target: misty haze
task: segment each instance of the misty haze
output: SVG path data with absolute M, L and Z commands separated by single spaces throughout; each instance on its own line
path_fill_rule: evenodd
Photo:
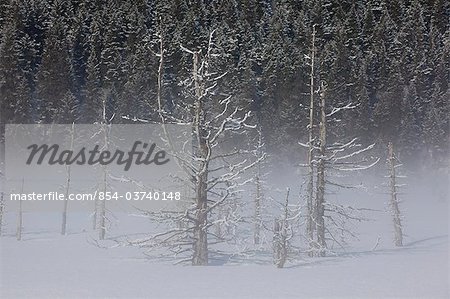
M 158 1 L 86 0 L 0 0 L 0 298 L 450 298 L 449 227 L 450 180 L 449 103 L 450 3 L 439 0 L 356 1 L 314 0 Z

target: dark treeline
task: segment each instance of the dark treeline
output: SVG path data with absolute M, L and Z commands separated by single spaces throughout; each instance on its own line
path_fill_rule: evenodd
M 359 105 L 355 109 L 345 111 L 338 117 L 342 120 L 330 123 L 333 138 L 360 136 L 363 143 L 376 142 L 383 145 L 391 140 L 404 158 L 419 157 L 439 163 L 448 158 L 449 41 L 448 18 L 450 10 L 449 2 L 444 0 L 372 0 L 364 1 L 308 0 L 304 1 L 284 0 L 245 0 L 163 1 L 141 0 L 132 1 L 80 0 L 0 0 L 0 78 L 2 123 L 94 123 L 102 117 L 102 100 L 106 99 L 107 115 L 117 115 L 112 122 L 125 123 L 124 115 L 157 121 L 157 80 L 159 41 L 161 35 L 165 52 L 162 92 L 165 112 L 176 113 L 178 100 L 186 95 L 180 81 L 190 78 L 192 70 L 192 57 L 181 50 L 180 44 L 189 49 L 206 49 L 209 33 L 215 29 L 215 43 L 223 52 L 221 71 L 228 71 L 221 85 L 224 93 L 232 94 L 235 103 L 253 112 L 261 126 L 268 150 L 289 152 L 300 141 L 306 141 L 308 118 L 310 60 L 312 26 L 316 24 L 317 67 L 315 77 L 327 84 L 327 102 L 331 108 L 353 103 Z

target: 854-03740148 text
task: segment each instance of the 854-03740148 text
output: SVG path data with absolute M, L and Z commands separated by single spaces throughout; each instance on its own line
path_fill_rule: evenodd
M 173 191 L 131 191 L 122 193 L 118 192 L 109 192 L 111 191 L 103 192 L 97 191 L 90 193 L 70 193 L 66 196 L 63 192 L 56 192 L 40 193 L 35 192 L 25 193 L 10 193 L 10 200 L 15 201 L 63 201 L 67 200 L 72 201 L 93 201 L 97 200 L 114 201 L 120 200 L 135 201 L 179 201 L 181 198 L 181 192 Z

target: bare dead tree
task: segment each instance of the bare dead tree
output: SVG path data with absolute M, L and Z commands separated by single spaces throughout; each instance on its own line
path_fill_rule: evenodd
M 3 113 L 0 112 L 0 237 L 2 236 L 3 220 L 3 216 L 5 212 L 5 201 L 4 197 L 5 185 L 5 153 L 5 124 L 3 118 Z
M 262 166 L 260 162 L 256 168 L 255 185 L 256 189 L 255 196 L 255 200 L 254 223 L 254 244 L 260 244 L 260 239 L 262 224 L 262 203 L 264 198 L 263 191 L 263 184 L 262 179 L 263 181 Z M 261 130 L 259 128 L 258 133 L 258 149 L 262 149 L 263 146 Z M 261 156 L 263 152 L 257 151 L 257 157 Z
M 4 109 L 0 109 L 0 165 L 0 237 L 2 236 L 3 218 L 5 211 L 5 204 L 4 193 L 6 189 L 5 184 L 6 179 L 5 174 L 5 157 L 6 153 L 5 146 L 5 137 L 6 123 L 4 115 Z
M 314 190 L 314 167 L 313 163 L 314 149 L 314 137 L 313 133 L 314 125 L 314 99 L 315 91 L 314 86 L 315 72 L 314 66 L 316 49 L 315 46 L 315 33 L 316 35 L 315 25 L 313 25 L 312 40 L 310 61 L 310 95 L 309 118 L 308 131 L 309 135 L 308 144 L 308 151 L 307 162 L 308 168 L 307 191 L 307 200 L 306 231 L 306 235 L 310 244 L 309 247 L 312 247 L 312 244 L 314 236 L 315 224 L 315 219 Z M 309 252 L 308 254 L 310 255 L 313 253 Z
M 394 148 L 392 142 L 388 142 L 388 160 L 389 174 L 390 198 L 390 205 L 394 227 L 394 240 L 395 246 L 403 246 L 403 237 L 401 217 L 401 213 L 399 207 L 398 192 L 397 177 L 396 168 L 401 166 L 401 164 L 397 164 L 398 159 L 396 157 L 394 152 Z
M 22 200 L 19 200 L 18 215 L 17 222 L 16 237 L 19 242 L 22 238 L 23 224 L 23 207 Z M 22 179 L 21 190 L 21 194 L 23 194 L 24 188 L 24 179 Z
M 205 124 L 204 97 L 204 92 L 202 84 L 203 77 L 199 70 L 199 58 L 200 50 L 193 52 L 193 73 L 195 93 L 194 116 L 194 128 L 197 144 L 197 149 L 196 158 L 199 159 L 200 163 L 195 179 L 195 190 L 196 204 L 195 223 L 193 233 L 194 237 L 192 265 L 208 265 L 208 260 L 207 223 L 207 211 L 208 205 L 207 200 L 208 176 L 209 156 L 211 149 L 207 139 L 207 134 Z
M 107 94 L 103 98 L 103 102 L 102 125 L 101 123 L 102 130 L 104 143 L 103 150 L 108 150 L 109 146 L 109 131 L 110 127 L 108 124 L 109 122 L 106 115 L 106 102 Z M 99 239 L 102 240 L 105 238 L 106 230 L 106 198 L 103 198 L 103 200 L 100 200 L 99 211 Z M 102 165 L 102 180 L 101 189 L 104 195 L 107 193 L 108 187 L 108 177 L 109 175 L 107 169 L 107 165 Z
M 107 151 L 109 147 L 110 143 L 110 136 L 111 123 L 115 116 L 115 113 L 110 117 L 107 116 L 107 104 L 106 102 L 109 94 L 109 90 L 103 90 L 102 99 L 102 114 L 100 122 L 100 127 L 99 131 L 95 133 L 102 137 L 103 143 L 101 150 L 103 151 Z M 107 229 L 106 225 L 108 220 L 106 213 L 107 212 L 106 205 L 106 199 L 94 198 L 93 227 L 94 231 L 98 230 L 100 240 L 103 240 L 105 237 Z M 109 178 L 112 178 L 111 174 L 108 171 L 107 165 L 101 165 L 101 173 L 100 184 L 95 188 L 99 188 L 99 193 L 105 194 L 108 190 L 109 186 Z
M 198 163 L 195 169 L 193 178 L 195 194 L 195 206 L 193 235 L 194 240 L 193 247 L 193 257 L 192 261 L 193 265 L 204 265 L 208 263 L 208 240 L 207 236 L 208 216 L 212 209 L 218 206 L 231 196 L 231 192 L 233 186 L 232 179 L 247 169 L 254 166 L 256 162 L 250 164 L 245 166 L 244 161 L 231 165 L 227 164 L 225 157 L 231 159 L 231 155 L 237 157 L 241 154 L 239 150 L 231 153 L 213 157 L 213 150 L 218 144 L 218 138 L 227 131 L 234 131 L 245 125 L 245 122 L 249 116 L 248 112 L 241 118 L 237 117 L 239 109 L 237 108 L 227 113 L 231 97 L 227 96 L 220 104 L 224 105 L 224 109 L 211 119 L 207 118 L 208 109 L 206 102 L 216 87 L 219 79 L 223 77 L 227 73 L 217 74 L 209 69 L 214 55 L 213 32 L 210 35 L 207 51 L 202 60 L 200 58 L 201 50 L 196 51 L 192 51 L 182 48 L 193 56 L 193 73 L 194 101 L 193 110 L 194 146 L 195 150 L 193 154 Z M 222 197 L 212 205 L 208 206 L 208 192 L 213 187 L 223 182 L 226 186 Z M 210 167 L 212 163 L 213 158 L 219 158 L 229 166 L 219 166 L 220 170 L 232 169 L 235 168 L 240 170 L 228 172 L 228 170 L 218 177 L 210 177 L 213 171 Z M 218 125 L 214 125 L 213 121 L 228 114 L 227 117 L 219 122 Z
M 371 167 L 380 160 L 372 157 L 359 159 L 357 158 L 373 148 L 374 144 L 365 147 L 357 143 L 357 138 L 345 143 L 339 142 L 327 143 L 327 122 L 331 120 L 334 115 L 342 111 L 355 108 L 356 106 L 350 103 L 339 107 L 328 107 L 326 102 L 327 94 L 327 85 L 324 81 L 320 81 L 320 86 L 317 90 L 319 97 L 319 115 L 318 136 L 312 138 L 313 141 L 317 140 L 317 144 L 313 145 L 311 161 L 308 165 L 316 175 L 315 186 L 315 194 L 313 201 L 313 210 L 307 209 L 307 219 L 312 219 L 312 231 L 307 226 L 307 232 L 312 232 L 312 238 L 308 235 L 309 246 L 308 253 L 309 256 L 325 256 L 328 247 L 327 239 L 343 247 L 342 242 L 333 234 L 333 228 L 341 232 L 341 238 L 345 234 L 355 236 L 352 232 L 345 227 L 345 222 L 351 220 L 361 221 L 364 218 L 358 215 L 359 210 L 352 207 L 345 207 L 341 205 L 334 204 L 326 200 L 326 192 L 327 186 L 331 186 L 341 188 L 355 188 L 359 186 L 349 186 L 340 184 L 332 181 L 328 178 L 331 173 L 339 175 L 344 172 L 365 170 Z M 309 149 L 311 148 L 311 144 L 299 144 Z M 310 193 L 306 194 L 309 198 Z M 306 192 L 310 192 L 309 188 Z
M 68 200 L 71 181 L 71 166 L 67 164 L 66 168 L 66 172 L 67 178 L 66 176 L 65 194 L 65 198 L 62 215 L 62 221 L 61 234 L 66 236 L 67 222 L 68 204 Z M 71 152 L 73 150 L 74 142 L 74 123 L 72 123 L 70 134 L 71 138 L 70 143 L 70 148 Z
M 2 235 L 2 226 L 3 222 L 4 206 L 5 206 L 4 201 L 4 193 L 2 190 L 0 193 L 0 238 Z
M 2 236 L 3 222 L 3 218 L 5 211 L 5 206 L 4 191 L 3 191 L 5 187 L 4 180 L 4 176 L 3 165 L 2 161 L 4 157 L 1 152 L 0 155 L 0 191 L 1 189 L 0 194 L 0 237 Z M 1 144 L 1 140 L 0 142 Z
M 322 84 L 321 88 L 319 105 L 320 111 L 319 134 L 319 146 L 317 164 L 316 194 L 315 201 L 315 213 L 314 218 L 316 227 L 315 228 L 317 234 L 316 245 L 318 248 L 318 254 L 321 256 L 325 255 L 324 248 L 326 248 L 325 233 L 325 222 L 324 218 L 325 212 L 325 174 L 326 168 L 325 164 L 326 150 L 326 140 L 327 134 L 325 104 L 326 89 L 325 84 Z
M 261 224 L 262 220 L 261 215 L 261 206 L 262 192 L 262 188 L 260 178 L 258 174 L 255 179 L 256 189 L 255 203 L 254 224 L 255 225 L 254 230 L 254 244 L 259 244 L 260 242 Z
M 253 151 L 248 149 L 242 150 L 235 147 L 228 148 L 230 139 L 235 134 L 247 134 L 246 131 L 256 129 L 247 123 L 250 119 L 250 113 L 245 113 L 238 107 L 232 107 L 231 96 L 219 92 L 218 84 L 226 74 L 215 71 L 215 62 L 220 56 L 217 46 L 213 43 L 214 31 L 210 33 L 207 50 L 191 50 L 181 46 L 184 52 L 192 56 L 192 68 L 191 77 L 183 81 L 187 96 L 183 104 L 178 107 L 181 112 L 177 115 L 166 113 L 162 107 L 161 91 L 162 83 L 159 88 L 158 97 L 161 121 L 168 124 L 188 124 L 192 126 L 192 152 L 185 151 L 176 151 L 173 146 L 169 144 L 172 151 L 171 155 L 175 157 L 179 165 L 185 172 L 188 178 L 184 183 L 190 186 L 192 193 L 192 203 L 182 212 L 170 212 L 146 213 L 160 223 L 167 223 L 168 230 L 155 234 L 147 238 L 130 241 L 129 244 L 150 248 L 163 247 L 167 248 L 176 255 L 189 253 L 187 257 L 179 262 L 189 261 L 194 265 L 208 265 L 210 246 L 220 238 L 215 238 L 213 243 L 210 242 L 215 236 L 209 228 L 223 222 L 229 226 L 231 222 L 239 221 L 239 217 L 231 213 L 222 214 L 214 212 L 221 206 L 227 205 L 234 199 L 239 192 L 239 187 L 249 182 L 249 180 L 241 180 L 242 175 L 258 163 L 262 158 L 252 159 Z M 159 56 L 160 60 L 160 67 L 163 62 L 164 44 L 160 42 Z M 162 66 L 159 70 L 158 80 L 162 80 Z M 165 138 L 170 143 L 171 138 Z
M 274 228 L 274 264 L 279 268 L 283 268 L 287 259 L 288 253 L 288 242 L 290 237 L 289 234 L 289 222 L 288 224 L 289 216 L 289 195 L 291 189 L 287 188 L 285 201 L 283 206 L 284 208 L 284 212 L 281 219 L 275 219 Z
M 157 84 L 157 96 L 158 110 L 158 114 L 159 116 L 164 129 L 166 129 L 164 125 L 166 122 L 163 112 L 162 97 L 163 78 L 164 58 L 165 49 L 164 48 L 164 43 L 162 26 L 162 22 L 161 18 L 159 19 L 160 23 L 160 28 L 158 36 L 159 38 L 159 53 L 155 53 L 155 54 L 159 59 L 158 69 Z M 167 137 L 168 136 L 167 132 L 165 132 Z

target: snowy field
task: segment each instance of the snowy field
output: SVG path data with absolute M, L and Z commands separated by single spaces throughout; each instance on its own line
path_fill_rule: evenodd
M 0 280 L 0 298 L 59 298 L 63 297 L 84 298 L 100 297 L 145 298 L 398 298 L 402 297 L 419 298 L 449 298 L 449 284 L 448 199 L 438 199 L 416 196 L 402 204 L 406 237 L 404 248 L 395 248 L 392 244 L 392 227 L 389 214 L 382 211 L 366 213 L 372 220 L 353 224 L 360 240 L 352 240 L 347 250 L 337 250 L 335 255 L 322 258 L 309 258 L 305 256 L 292 257 L 283 270 L 272 266 L 269 252 L 246 256 L 235 256 L 205 267 L 173 265 L 173 261 L 147 258 L 139 248 L 114 245 L 110 240 L 96 245 L 94 233 L 89 229 L 90 223 L 87 215 L 72 216 L 69 222 L 69 233 L 66 237 L 59 236 L 59 215 L 25 213 L 23 240 L 17 241 L 14 234 L 15 224 L 15 213 L 7 213 L 4 235 L 1 239 Z M 136 232 L 136 226 L 143 234 L 149 225 L 146 219 L 119 214 L 109 236 L 117 236 L 129 230 Z M 385 203 L 369 197 L 363 205 L 385 211 Z

